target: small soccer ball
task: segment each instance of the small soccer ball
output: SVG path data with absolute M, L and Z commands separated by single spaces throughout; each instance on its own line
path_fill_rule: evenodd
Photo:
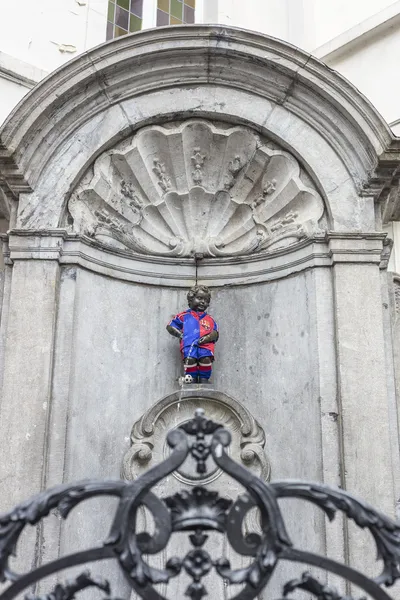
M 189 374 L 185 374 L 187 375 L 184 375 L 183 380 L 184 383 L 189 384 L 193 383 L 193 376 Z

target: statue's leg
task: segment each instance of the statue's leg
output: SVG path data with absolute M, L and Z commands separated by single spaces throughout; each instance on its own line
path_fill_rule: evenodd
M 202 383 L 207 383 L 209 380 L 211 376 L 212 368 L 212 363 L 213 357 L 211 356 L 204 356 L 199 359 L 199 382 Z
M 198 370 L 197 359 L 195 358 L 189 357 L 185 357 L 183 363 L 184 361 L 184 375 L 187 376 L 185 375 L 191 376 L 193 380 L 192 383 L 197 383 L 198 379 Z

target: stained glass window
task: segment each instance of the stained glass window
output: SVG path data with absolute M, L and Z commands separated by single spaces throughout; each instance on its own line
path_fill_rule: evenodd
M 108 40 L 133 32 L 138 31 L 142 29 L 143 4 L 143 0 L 109 0 L 108 5 L 108 13 L 106 39 Z
M 195 0 L 157 0 L 157 26 L 180 24 L 189 24 L 195 22 Z

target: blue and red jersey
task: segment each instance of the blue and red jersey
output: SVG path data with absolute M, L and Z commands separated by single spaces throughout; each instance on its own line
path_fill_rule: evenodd
M 169 325 L 183 332 L 183 336 L 180 342 L 180 347 L 183 354 L 185 355 L 198 339 L 208 334 L 214 330 L 218 331 L 218 327 L 216 322 L 210 315 L 205 312 L 198 312 L 190 309 L 178 314 L 170 321 Z M 215 342 L 208 342 L 210 343 L 200 344 L 198 347 L 209 351 L 213 356 L 214 350 Z

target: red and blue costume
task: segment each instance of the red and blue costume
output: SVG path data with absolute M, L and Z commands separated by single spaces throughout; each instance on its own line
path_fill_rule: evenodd
M 183 359 L 193 358 L 197 361 L 204 357 L 211 357 L 214 361 L 214 353 L 215 341 L 206 343 L 199 344 L 198 340 L 207 335 L 214 330 L 218 332 L 218 327 L 216 322 L 210 315 L 205 312 L 198 312 L 190 309 L 178 314 L 170 321 L 169 325 L 182 332 L 182 337 L 180 343 L 180 347 Z M 207 379 L 211 376 L 212 364 L 204 365 L 200 363 L 197 365 L 187 365 L 185 362 L 185 372 L 196 377 L 197 375 Z

